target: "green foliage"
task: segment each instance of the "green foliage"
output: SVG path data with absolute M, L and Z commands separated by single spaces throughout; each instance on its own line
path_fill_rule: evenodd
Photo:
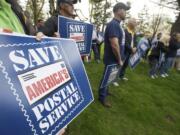
M 148 71 L 149 67 L 147 63 L 142 63 L 133 71 L 128 69 L 127 74 L 129 81 L 126 82 L 120 81 L 120 87 L 115 87 L 111 86 L 110 91 L 114 95 L 108 97 L 113 106 L 109 109 L 103 107 L 98 101 L 98 89 L 100 80 L 102 76 L 103 68 L 103 64 L 97 64 L 94 62 L 85 64 L 85 65 L 90 81 L 93 91 L 95 99 L 93 103 L 84 111 L 70 124 L 69 129 L 69 135 L 180 135 L 180 91 L 179 87 L 180 77 L 180 72 L 172 71 L 168 78 L 159 78 L 154 80 L 150 79 L 148 75 Z
M 111 3 L 106 0 L 90 0 L 91 6 L 92 4 L 91 12 L 91 16 L 93 20 L 92 22 L 97 26 L 101 26 L 105 27 L 103 26 L 107 23 L 107 19 L 110 18 L 112 12 L 107 10 L 111 8 Z

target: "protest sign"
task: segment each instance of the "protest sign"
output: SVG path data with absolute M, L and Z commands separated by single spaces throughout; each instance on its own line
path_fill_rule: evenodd
M 117 78 L 119 74 L 120 70 L 120 69 L 119 65 L 115 64 L 110 64 L 112 65 L 107 65 L 106 70 L 105 69 L 103 80 L 102 80 L 100 88 L 103 88 L 114 82 Z
M 177 56 L 180 56 L 180 49 L 178 49 L 177 52 Z
M 5 34 L 0 34 L 0 78 L 1 82 L 0 93 L 0 134 L 5 135 L 51 135 L 56 135 L 59 131 L 61 129 L 69 123 L 94 100 L 89 82 L 75 42 L 71 40 L 52 38 L 44 38 L 41 42 L 37 42 L 34 37 L 9 35 Z
M 137 46 L 137 52 L 132 55 L 131 56 L 129 60 L 129 66 L 133 69 L 138 65 L 141 59 L 146 53 L 146 52 L 150 47 L 150 46 L 147 39 L 143 38 L 139 43 Z
M 59 16 L 58 21 L 58 32 L 59 32 L 61 37 L 64 38 L 70 38 L 75 40 L 78 46 L 80 54 L 83 55 L 89 55 L 90 53 L 92 42 L 93 25 L 88 23 L 85 23 L 81 21 L 79 21 L 65 17 L 61 16 Z
M 137 51 L 135 54 L 130 57 L 129 61 L 129 65 L 131 68 L 135 68 L 139 63 L 141 59 L 141 54 Z

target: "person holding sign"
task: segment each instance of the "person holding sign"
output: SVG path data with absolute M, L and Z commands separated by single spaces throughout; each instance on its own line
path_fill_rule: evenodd
M 133 69 L 140 63 L 141 59 L 141 58 L 145 57 L 145 56 L 149 50 L 149 49 L 151 45 L 150 41 L 151 35 L 152 35 L 150 31 L 145 31 L 144 34 L 143 38 L 141 38 L 141 39 L 138 43 L 137 45 L 137 49 L 136 53 L 131 56 L 129 62 L 129 66 Z
M 100 31 L 100 27 L 97 27 L 97 42 L 98 56 L 99 63 L 101 59 L 101 47 L 104 41 L 103 33 Z M 98 62 L 98 61 L 97 60 L 97 62 Z
M 52 37 L 59 37 L 58 30 L 58 15 L 64 16 L 70 18 L 74 18 L 74 8 L 73 4 L 76 4 L 77 2 L 77 0 L 57 0 L 57 7 L 58 13 L 55 15 L 51 17 L 44 23 L 44 27 L 37 33 L 37 39 L 40 40 L 43 35 L 49 36 Z
M 169 37 L 167 35 L 163 34 L 162 35 L 154 44 L 151 48 L 150 51 L 148 58 L 150 66 L 150 69 L 149 74 L 152 79 L 155 79 L 157 76 L 158 71 L 159 67 L 161 70 L 161 66 L 163 66 L 164 60 L 162 60 L 166 58 L 163 58 L 164 55 L 167 51 L 167 47 L 169 39 Z M 167 76 L 160 70 L 160 76 L 164 78 L 165 77 Z
M 119 77 L 123 80 L 127 81 L 128 79 L 125 77 L 124 77 L 127 66 L 128 68 L 129 60 L 132 53 L 133 55 L 136 51 L 136 47 L 135 46 L 137 45 L 136 40 L 135 29 L 137 25 L 136 19 L 132 18 L 128 20 L 127 27 L 125 30 L 125 58 L 126 56 L 125 61 L 122 67 L 120 72 L 120 76 Z
M 123 55 L 123 46 L 122 42 L 126 40 L 123 38 L 125 38 L 121 24 L 120 24 L 122 20 L 125 20 L 126 12 L 126 10 L 128 10 L 131 8 L 129 7 L 123 3 L 119 2 L 113 8 L 114 17 L 107 25 L 105 32 L 104 39 L 105 37 L 104 43 L 105 41 L 104 56 L 104 62 L 105 66 L 104 73 L 105 75 L 106 69 L 108 65 L 117 64 L 122 67 L 123 63 L 122 59 Z M 111 105 L 107 100 L 106 98 L 108 94 L 108 87 L 107 85 L 102 88 L 100 84 L 99 93 L 99 100 L 105 108 L 106 107 L 111 107 Z M 104 77 L 104 75 L 101 82 L 102 84 Z

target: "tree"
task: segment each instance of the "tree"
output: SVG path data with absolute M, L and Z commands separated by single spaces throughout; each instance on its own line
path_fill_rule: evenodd
M 162 0 L 163 2 L 164 3 L 160 3 L 152 1 L 150 1 L 160 6 L 171 9 L 177 12 L 177 18 L 175 22 L 173 24 L 171 30 L 171 34 L 175 32 L 180 32 L 180 0 Z
M 152 3 L 158 4 L 159 8 L 159 11 L 158 12 L 151 15 L 149 15 L 148 11 L 145 6 L 143 10 L 139 15 L 140 25 L 139 24 L 140 30 L 141 31 L 145 31 L 147 30 L 152 32 L 152 39 L 154 38 L 158 31 L 165 32 L 167 32 L 167 30 L 171 31 L 169 29 L 171 25 L 170 23 L 170 19 L 164 14 L 163 15 L 163 10 L 165 7 L 163 6 L 167 4 L 165 0 L 161 0 L 158 2 L 154 2 Z
M 104 34 L 104 29 L 107 22 L 107 19 L 111 16 L 111 12 L 106 11 L 111 7 L 111 3 L 106 0 L 104 6 L 104 13 L 102 19 L 103 17 L 102 22 L 102 31 Z
M 142 32 L 144 32 L 148 30 L 149 28 L 149 16 L 148 12 L 149 8 L 148 10 L 147 6 L 144 6 L 144 7 L 140 13 L 138 15 L 138 19 L 139 25 L 137 27 L 137 31 Z
M 94 23 L 94 24 L 98 26 L 102 26 L 102 32 L 104 32 L 104 29 L 107 22 L 108 18 L 110 18 L 111 14 L 111 11 L 107 11 L 111 8 L 111 3 L 107 1 L 109 0 L 90 0 L 91 7 L 90 14 L 90 21 Z
M 32 16 L 34 24 L 37 24 L 37 22 L 39 18 L 43 18 L 43 14 L 42 10 L 45 3 L 45 0 L 28 0 L 27 3 L 26 8 L 27 12 L 28 10 L 29 12 Z
M 180 32 L 180 11 L 175 22 L 172 26 L 171 30 L 171 34 L 175 32 Z M 180 6 L 180 0 L 177 0 L 177 4 L 175 5 L 179 8 L 177 8 L 179 12 Z
M 56 12 L 56 7 L 55 9 L 56 5 L 55 7 L 56 3 L 56 0 L 49 0 L 49 4 L 50 8 L 49 13 L 50 15 L 54 15 Z

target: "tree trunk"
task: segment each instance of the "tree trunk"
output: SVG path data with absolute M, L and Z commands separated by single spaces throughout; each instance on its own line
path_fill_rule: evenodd
M 51 16 L 55 14 L 56 10 L 55 5 L 55 0 L 49 0 L 50 10 L 49 12 Z
M 90 15 L 90 22 L 92 23 L 93 14 L 94 8 L 94 3 L 92 1 L 91 3 L 90 6 L 91 4 Z
M 171 34 L 173 34 L 175 32 L 180 32 L 180 11 L 179 14 L 175 22 L 172 26 L 171 30 Z M 180 0 L 177 0 L 179 8 L 180 8 Z
M 37 22 L 37 7 L 36 0 L 32 0 L 32 9 L 34 17 L 33 20 L 35 25 Z
M 106 0 L 104 8 L 103 21 L 102 31 L 104 34 L 104 30 L 106 21 L 106 17 L 107 7 L 107 2 L 109 1 Z
M 175 32 L 180 32 L 180 12 L 175 22 L 172 26 L 171 30 L 171 34 L 173 34 Z

